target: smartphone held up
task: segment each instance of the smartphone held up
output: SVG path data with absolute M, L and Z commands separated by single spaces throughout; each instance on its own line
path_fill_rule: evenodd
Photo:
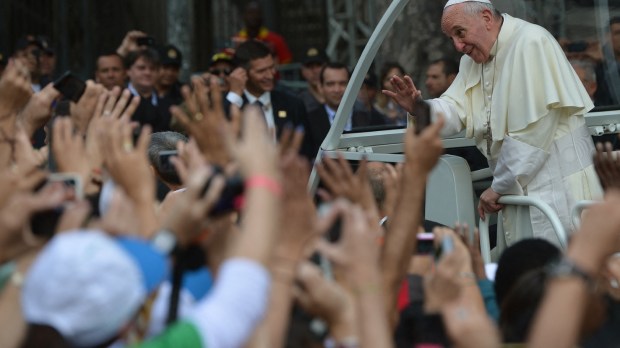
M 63 97 L 76 103 L 77 103 L 85 91 L 86 87 L 86 83 L 74 75 L 71 71 L 67 71 L 59 78 L 53 82 L 53 87 L 61 93 Z
M 431 111 L 430 104 L 421 98 L 416 98 L 414 105 L 413 111 L 415 130 L 416 134 L 420 133 L 427 127 L 431 124 Z
M 417 238 L 416 255 L 432 255 L 436 260 L 440 259 L 442 255 L 451 253 L 454 249 L 454 242 L 451 236 L 445 234 L 440 243 L 435 243 L 435 233 L 430 232 L 417 233 Z

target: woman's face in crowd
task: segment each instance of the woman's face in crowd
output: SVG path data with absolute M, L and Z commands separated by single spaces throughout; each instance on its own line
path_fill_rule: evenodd
M 395 67 L 391 69 L 390 69 L 384 77 L 382 81 L 383 87 L 383 89 L 389 90 L 393 90 L 393 87 L 389 80 L 395 75 L 398 76 L 402 78 L 404 76 L 404 72 L 399 69 L 399 68 Z
M 487 10 L 477 14 L 472 14 L 468 13 L 463 10 L 466 4 L 459 4 L 448 7 L 444 12 L 442 19 L 442 29 L 444 33 L 450 37 L 457 51 L 465 54 L 469 56 L 477 63 L 483 63 L 489 60 L 491 49 L 495 41 L 495 38 L 491 31 L 492 25 L 494 19 L 491 11 Z

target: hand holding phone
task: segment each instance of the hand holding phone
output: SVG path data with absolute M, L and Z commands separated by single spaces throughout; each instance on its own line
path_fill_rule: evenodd
M 417 233 L 417 241 L 416 254 L 421 255 L 429 255 L 433 254 L 435 249 L 434 244 L 434 234 L 430 232 Z
M 73 189 L 75 198 L 75 200 L 80 200 L 84 198 L 84 195 L 82 179 L 79 174 L 69 173 L 52 173 L 48 175 L 47 180 L 48 183 L 53 183 L 57 182 L 62 183 L 65 187 Z
M 30 227 L 33 234 L 37 236 L 46 237 L 50 237 L 54 235 L 59 221 L 65 210 L 65 204 L 46 210 L 37 212 L 33 214 L 30 220 Z M 41 189 L 46 185 L 50 183 L 59 182 L 65 186 L 73 189 L 75 200 L 80 200 L 84 197 L 81 177 L 77 174 L 65 173 L 53 173 L 48 175 L 46 180 L 37 190 Z
M 413 114 L 415 121 L 415 130 L 416 134 L 421 133 L 425 128 L 431 124 L 430 104 L 421 98 L 416 98 L 413 109 Z
M 152 37 L 148 36 L 144 36 L 136 39 L 136 44 L 139 46 L 147 46 L 151 47 L 155 45 L 155 39 Z
M 60 78 L 53 82 L 53 87 L 61 93 L 65 98 L 77 103 L 83 94 L 86 88 L 86 83 L 78 78 L 70 71 L 66 71 Z
M 226 178 L 224 187 L 217 202 L 213 207 L 209 213 L 209 217 L 217 216 L 234 211 L 238 209 L 238 203 L 244 192 L 245 187 L 244 185 L 244 181 L 240 174 L 235 174 Z M 214 165 L 214 173 L 207 181 L 201 193 L 202 196 L 207 192 L 215 175 L 223 173 L 222 169 Z
M 176 171 L 175 167 L 174 166 L 170 160 L 171 157 L 174 157 L 178 155 L 178 154 L 177 150 L 165 150 L 159 152 L 159 160 L 160 168 L 159 168 L 162 172 L 169 173 L 175 173 Z

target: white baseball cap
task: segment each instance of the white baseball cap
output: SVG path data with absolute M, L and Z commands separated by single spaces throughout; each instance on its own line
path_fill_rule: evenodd
M 489 4 L 493 4 L 488 0 L 449 0 L 444 7 L 444 9 L 450 6 L 466 2 L 477 2 Z
M 115 337 L 121 330 L 136 314 L 148 295 L 165 279 L 167 272 L 167 261 L 165 257 L 153 249 L 148 242 L 133 238 L 113 238 L 100 231 L 79 230 L 56 235 L 40 253 L 27 274 L 22 291 L 22 307 L 25 319 L 28 323 L 52 326 L 70 343 L 76 346 L 93 346 Z

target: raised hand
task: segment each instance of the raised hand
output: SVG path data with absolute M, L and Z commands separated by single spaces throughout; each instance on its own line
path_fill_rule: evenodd
M 211 78 L 208 87 L 202 78 L 198 77 L 193 77 L 192 82 L 194 88 L 193 93 L 187 85 L 182 88 L 182 92 L 187 110 L 188 114 L 182 108 L 175 106 L 171 107 L 170 111 L 188 133 L 192 135 L 196 140 L 202 152 L 209 162 L 224 167 L 231 159 L 224 142 L 222 132 L 229 131 L 229 123 L 224 112 L 221 88 L 215 78 Z
M 17 126 L 15 132 L 15 139 L 13 151 L 13 161 L 10 168 L 18 175 L 25 175 L 32 172 L 46 163 L 47 157 L 47 150 L 36 150 L 34 149 L 30 140 L 21 127 Z
M 163 227 L 175 233 L 177 237 L 178 243 L 182 246 L 187 246 L 190 242 L 196 238 L 201 230 L 202 224 L 211 208 L 213 207 L 219 198 L 225 183 L 224 177 L 220 175 L 216 175 L 212 180 L 206 193 L 203 192 L 208 179 L 213 175 L 213 169 L 208 166 L 203 166 L 194 169 L 190 172 L 187 181 L 187 189 L 184 194 L 178 197 L 172 210 L 163 223 Z
M 84 184 L 88 183 L 91 170 L 84 146 L 84 141 L 81 135 L 74 132 L 73 121 L 69 118 L 65 117 L 55 118 L 52 128 L 52 152 L 58 168 L 58 172 L 72 173 L 76 173 L 80 175 Z
M 140 103 L 140 97 L 136 96 L 133 98 L 128 90 L 124 90 L 122 94 L 120 88 L 114 87 L 111 91 L 100 94 L 94 111 L 94 114 L 88 125 L 85 147 L 91 170 L 99 173 L 103 164 L 103 159 L 101 138 L 99 133 L 109 124 L 110 120 L 114 120 L 118 119 L 124 122 L 128 122 Z
M 30 138 L 37 129 L 46 124 L 52 115 L 52 106 L 54 101 L 60 96 L 60 92 L 55 89 L 52 84 L 49 84 L 39 92 L 34 94 L 26 105 L 18 115 L 18 121 L 26 132 L 26 133 Z
M 7 66 L 0 80 L 0 116 L 3 118 L 16 112 L 24 106 L 28 101 L 32 94 L 30 79 L 30 75 L 28 70 L 20 60 L 11 60 Z
M 0 264 L 13 258 L 20 252 L 28 248 L 22 235 L 24 228 L 34 213 L 56 208 L 72 196 L 72 192 L 59 182 L 47 185 L 37 192 L 27 191 L 14 191 L 7 204 L 5 204 L 0 212 L 0 228 L 3 232 L 0 236 Z
M 436 121 L 426 128 L 418 135 L 411 131 L 407 131 L 405 135 L 405 156 L 406 158 L 405 169 L 414 166 L 422 170 L 425 175 L 429 173 L 433 169 L 444 150 L 442 141 L 440 136 L 440 132 L 444 124 L 444 119 L 440 116 Z M 403 180 L 410 179 L 403 175 Z
M 383 214 L 390 219 L 393 218 L 394 213 L 398 200 L 400 189 L 402 170 L 402 165 L 400 164 L 396 166 L 396 167 L 388 163 L 384 163 L 384 170 L 382 178 L 385 192 L 385 196 L 382 209 L 383 209 Z M 389 225 L 389 220 L 388 221 L 388 227 Z
M 475 274 L 477 279 L 487 279 L 486 274 L 484 262 L 482 258 L 480 247 L 480 237 L 479 232 L 477 228 L 474 229 L 473 238 L 470 238 L 469 233 L 469 226 L 466 224 L 462 224 L 456 223 L 455 230 L 460 237 L 462 241 L 467 247 L 471 256 L 472 268 Z
M 280 168 L 282 173 L 283 199 L 282 203 L 283 211 L 281 215 L 281 228 L 280 241 L 276 250 L 276 255 L 296 262 L 308 256 L 304 252 L 308 245 L 320 235 L 320 231 L 318 231 L 316 219 L 317 213 L 311 197 L 307 189 L 307 184 L 310 172 L 310 166 L 306 159 L 302 157 L 299 154 L 295 153 L 285 157 L 280 163 Z
M 226 77 L 228 83 L 230 87 L 230 91 L 242 97 L 245 87 L 246 83 L 248 79 L 246 70 L 242 67 L 238 67 L 232 71 L 230 75 Z
M 150 172 L 147 154 L 148 145 L 150 140 L 150 127 L 146 126 L 143 127 L 135 148 L 133 142 L 133 127 L 126 123 L 116 120 L 109 120 L 106 124 L 106 130 L 102 130 L 102 135 L 104 147 L 104 162 L 108 171 L 116 183 L 123 188 L 130 198 L 135 202 L 147 201 L 152 202 L 155 196 L 154 189 L 154 179 L 152 173 Z
M 344 287 L 336 282 L 330 281 L 323 276 L 320 269 L 312 263 L 305 261 L 298 269 L 296 277 L 297 283 L 293 292 L 295 298 L 302 308 L 312 315 L 319 317 L 328 324 L 331 338 L 338 342 L 340 342 L 346 339 L 357 338 L 355 307 L 352 294 Z
M 94 115 L 99 98 L 102 94 L 107 93 L 103 85 L 96 83 L 89 79 L 86 83 L 86 90 L 77 103 L 71 103 L 71 116 L 76 128 L 80 134 L 86 134 L 90 122 Z
M 388 96 L 404 109 L 408 112 L 412 114 L 414 105 L 416 98 L 421 98 L 421 93 L 415 86 L 410 76 L 406 75 L 402 78 L 395 75 L 389 80 L 395 91 L 386 90 L 382 90 L 382 93 Z
M 102 123 L 103 127 L 100 131 L 100 139 L 105 167 L 115 182 L 121 187 L 136 206 L 137 214 L 140 218 L 142 236 L 148 238 L 159 227 L 155 214 L 155 179 L 150 169 L 147 155 L 147 151 L 150 139 L 150 126 L 143 126 L 135 148 L 133 142 L 133 127 L 129 124 L 120 119 L 106 118 Z
M 454 301 L 458 298 L 461 290 L 461 285 L 459 281 L 462 263 L 467 261 L 465 257 L 467 252 L 462 248 L 455 248 L 455 250 L 445 251 L 435 269 L 436 270 L 424 278 L 424 288 L 425 292 L 424 307 L 426 313 L 439 313 L 443 305 Z M 436 234 L 435 239 L 441 241 L 445 238 L 450 238 L 453 244 L 455 242 L 452 234 L 444 234 L 442 238 Z
M 127 32 L 121 44 L 117 49 L 117 53 L 122 56 L 126 56 L 129 52 L 134 51 L 140 48 L 137 43 L 137 39 L 141 37 L 145 37 L 148 35 L 141 31 L 135 30 Z
M 265 175 L 272 177 L 279 178 L 280 174 L 277 169 L 277 165 L 279 157 L 279 152 L 272 138 L 267 131 L 266 124 L 262 115 L 262 110 L 255 106 L 246 106 L 243 111 L 244 123 L 243 121 L 242 137 L 237 142 L 236 135 L 226 131 L 226 142 L 228 150 L 238 161 L 242 174 L 246 177 L 253 175 Z
M 573 235 L 569 249 L 567 254 L 581 267 L 592 275 L 596 275 L 601 269 L 605 261 L 614 253 L 620 250 L 620 239 L 617 232 L 620 227 L 620 190 L 612 189 L 607 192 L 604 201 L 596 204 L 589 208 L 584 212 L 581 227 L 579 231 Z
M 325 218 L 327 223 L 335 221 L 339 213 L 343 220 L 343 228 L 341 240 L 333 245 L 324 242 L 318 244 L 320 251 L 337 266 L 345 277 L 346 286 L 353 290 L 356 307 L 361 346 L 368 347 L 391 347 L 391 336 L 383 298 L 383 285 L 379 269 L 379 261 L 380 249 L 377 245 L 376 238 L 379 226 L 375 221 L 371 221 L 359 206 L 349 204 L 345 201 L 339 201 L 334 204 L 335 209 Z

